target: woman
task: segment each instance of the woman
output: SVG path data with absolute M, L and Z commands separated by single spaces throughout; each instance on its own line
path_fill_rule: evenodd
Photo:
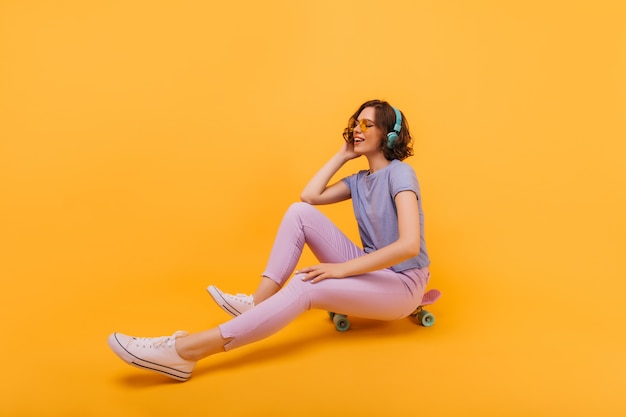
M 291 205 L 282 219 L 265 272 L 255 293 L 251 296 L 226 294 L 211 285 L 208 290 L 221 307 L 235 317 L 218 327 L 192 334 L 178 331 L 171 336 L 156 338 L 138 338 L 116 333 L 109 336 L 108 345 L 124 361 L 135 366 L 160 373 L 181 381 L 189 380 L 197 361 L 213 354 L 233 349 L 266 337 L 278 331 L 306 310 L 313 308 L 339 312 L 352 316 L 382 320 L 393 320 L 408 316 L 420 302 L 430 275 L 428 269 L 430 262 L 424 241 L 422 204 L 418 182 L 412 167 L 400 161 L 413 154 L 412 141 L 407 122 L 400 111 L 383 101 L 373 100 L 361 105 L 351 118 L 343 134 L 345 144 L 312 178 L 301 193 L 302 202 Z M 327 218 L 313 206 L 339 202 L 352 198 L 363 249 L 353 243 Z M 369 168 L 329 185 L 331 178 L 346 162 L 359 157 L 366 157 Z M 297 270 L 290 280 L 306 242 L 320 263 Z

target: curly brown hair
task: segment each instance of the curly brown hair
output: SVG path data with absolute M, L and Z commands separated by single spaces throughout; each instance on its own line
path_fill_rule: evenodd
M 384 132 L 388 132 L 392 132 L 396 121 L 396 115 L 394 109 L 388 102 L 380 100 L 371 100 L 362 104 L 354 114 L 349 118 L 348 125 L 344 130 L 343 135 L 344 140 L 348 143 L 354 143 L 353 132 L 354 128 L 359 115 L 365 108 L 371 107 L 375 109 L 375 119 L 374 123 Z M 408 122 L 401 111 L 402 119 L 401 128 L 397 139 L 391 148 L 388 147 L 388 141 L 385 133 L 380 145 L 386 159 L 391 160 L 397 159 L 402 160 L 413 155 L 413 141 L 409 131 Z

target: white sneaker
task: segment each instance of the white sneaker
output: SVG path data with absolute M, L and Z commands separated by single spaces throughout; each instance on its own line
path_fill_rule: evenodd
M 139 368 L 160 373 L 174 379 L 181 381 L 186 381 L 190 378 L 196 362 L 183 359 L 178 354 L 175 348 L 175 341 L 177 337 L 187 335 L 187 332 L 177 331 L 174 335 L 155 338 L 140 338 L 129 336 L 119 333 L 114 333 L 109 336 L 108 343 L 111 349 L 124 361 L 129 364 Z
M 210 285 L 207 290 L 217 304 L 225 311 L 234 317 L 235 317 L 253 308 L 254 306 L 254 301 L 252 295 L 240 294 L 233 295 L 224 293 L 214 286 Z

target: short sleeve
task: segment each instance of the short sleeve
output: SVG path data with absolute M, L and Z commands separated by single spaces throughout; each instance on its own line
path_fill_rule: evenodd
M 352 193 L 357 182 L 359 176 L 365 175 L 364 174 L 368 171 L 358 171 L 360 172 L 351 175 L 342 179 L 342 180 L 350 190 Z
M 394 199 L 399 192 L 406 191 L 413 191 L 416 195 L 418 199 L 420 198 L 419 194 L 419 186 L 416 175 L 412 167 L 405 163 L 400 163 L 395 166 L 389 178 L 391 195 Z

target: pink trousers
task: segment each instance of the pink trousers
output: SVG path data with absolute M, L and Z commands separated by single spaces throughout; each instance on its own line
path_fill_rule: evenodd
M 342 279 L 326 279 L 314 284 L 300 280 L 302 276 L 297 274 L 290 280 L 306 243 L 320 263 L 339 263 L 364 255 L 364 251 L 347 238 L 326 216 L 313 206 L 306 203 L 293 203 L 282 218 L 264 275 L 282 286 L 277 293 L 248 311 L 219 326 L 223 339 L 233 338 L 225 345 L 225 350 L 230 350 L 267 337 L 281 329 L 302 313 L 313 308 L 336 312 L 356 317 L 383 320 L 394 320 L 408 316 L 420 302 L 429 277 L 428 268 L 407 270 L 397 273 L 390 269 L 384 269 Z

